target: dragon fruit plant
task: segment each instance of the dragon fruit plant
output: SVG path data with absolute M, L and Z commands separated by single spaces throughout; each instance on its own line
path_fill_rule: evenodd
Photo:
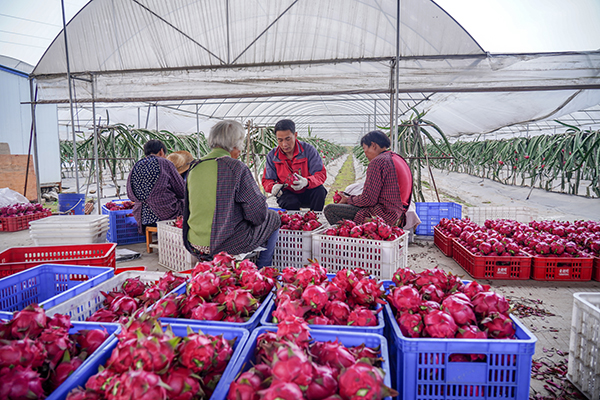
M 43 309 L 37 305 L 33 304 L 20 311 L 14 313 L 12 320 L 0 321 L 0 399 L 40 399 L 49 395 L 59 386 L 108 338 L 109 334 L 104 329 L 80 330 L 76 333 L 68 333 L 71 327 L 70 316 L 58 314 L 48 318 Z
M 357 225 L 353 220 L 343 220 L 338 225 L 325 230 L 324 234 L 330 236 L 335 236 L 370 239 L 374 240 L 393 241 L 402 236 L 404 232 L 401 228 L 389 226 L 382 218 L 375 216 L 363 224 Z
M 121 291 L 101 292 L 105 297 L 103 304 L 105 306 L 99 309 L 86 319 L 87 321 L 104 322 L 119 322 L 121 319 L 126 320 L 131 316 L 137 315 L 143 312 L 145 308 L 153 304 L 175 288 L 184 282 L 185 278 L 173 275 L 170 270 L 156 283 L 152 285 L 146 285 L 139 277 L 127 279 L 122 285 Z
M 515 329 L 509 315 L 509 303 L 503 296 L 491 291 L 489 285 L 481 285 L 475 281 L 465 284 L 456 276 L 437 268 L 428 269 L 418 274 L 407 268 L 397 270 L 391 279 L 395 285 L 390 286 L 387 299 L 394 312 L 395 318 L 403 335 L 412 338 L 500 339 L 514 339 Z M 485 358 L 481 355 L 458 355 L 453 361 L 475 361 Z
M 150 314 L 154 317 L 184 318 L 197 320 L 220 321 L 239 323 L 248 321 L 274 287 L 275 279 L 279 272 L 275 268 L 266 267 L 259 270 L 253 262 L 246 260 L 238 263 L 228 254 L 223 252 L 216 255 L 212 261 L 198 263 L 192 271 L 192 276 L 186 287 L 186 293 L 179 295 L 172 294 L 161 300 L 152 307 Z
M 278 326 L 277 332 L 270 331 L 263 333 L 257 337 L 255 354 L 256 358 L 253 366 L 241 374 L 230 386 L 227 400 L 248 400 L 271 399 L 293 400 L 306 399 L 310 400 L 333 399 L 343 400 L 358 399 L 381 399 L 388 396 L 397 396 L 398 393 L 384 384 L 384 373 L 381 367 L 381 355 L 378 348 L 370 348 L 365 346 L 347 347 L 338 341 L 321 342 L 312 340 L 306 323 L 301 317 L 287 316 Z
M 285 212 L 279 211 L 281 221 L 281 225 L 280 229 L 295 230 L 312 231 L 322 226 L 322 225 L 318 220 L 316 213 L 312 211 L 310 211 L 304 214 L 297 213 L 293 214 L 289 214 Z
M 104 366 L 100 367 L 97 374 L 90 377 L 83 388 L 76 388 L 67 396 L 67 400 L 80 400 L 84 399 L 111 400 L 131 399 L 140 400 L 187 400 L 207 398 L 211 396 L 231 357 L 235 340 L 226 341 L 221 334 L 217 336 L 193 332 L 189 326 L 187 337 L 175 337 L 169 325 L 164 331 L 156 319 L 146 315 L 138 319 L 131 319 L 117 336 L 119 341 Z
M 314 260 L 308 266 L 298 269 L 291 267 L 284 268 L 281 274 L 282 285 L 278 287 L 275 299 L 276 307 L 272 314 L 273 322 L 277 323 L 284 320 L 287 315 L 291 315 L 303 318 L 311 325 L 378 326 L 377 315 L 383 308 L 375 309 L 377 303 L 384 304 L 384 291 L 381 287 L 382 283 L 367 277 L 365 271 L 359 268 L 352 270 L 344 269 L 338 272 L 332 280 L 328 282 L 326 270 Z

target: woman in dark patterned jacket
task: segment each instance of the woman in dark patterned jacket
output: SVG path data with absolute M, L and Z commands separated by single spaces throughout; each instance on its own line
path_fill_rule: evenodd
M 271 264 L 280 225 L 280 217 L 276 212 L 268 209 L 266 198 L 261 192 L 248 167 L 237 159 L 243 146 L 245 133 L 241 124 L 235 121 L 225 120 L 212 127 L 208 139 L 208 144 L 212 151 L 191 166 L 187 179 L 186 198 L 184 216 L 184 242 L 187 248 L 201 260 L 207 255 L 213 255 L 223 251 L 233 255 L 250 252 L 259 246 L 266 247 L 260 254 L 256 264 L 260 268 Z

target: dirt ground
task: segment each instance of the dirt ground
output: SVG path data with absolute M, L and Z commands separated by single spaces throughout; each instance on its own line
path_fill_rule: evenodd
M 491 285 L 493 289 L 503 294 L 511 301 L 513 306 L 523 305 L 532 307 L 537 303 L 537 308 L 550 314 L 546 316 L 522 316 L 521 321 L 537 338 L 536 350 L 534 360 L 544 359 L 550 362 L 557 362 L 566 356 L 559 355 L 568 353 L 573 302 L 573 294 L 577 292 L 600 292 L 600 282 L 547 282 L 531 280 L 518 281 L 504 280 L 478 280 L 479 282 Z M 498 183 L 466 175 L 434 171 L 434 179 L 441 196 L 441 201 L 454 201 L 463 205 L 463 213 L 466 206 L 527 206 L 536 212 L 540 219 L 575 220 L 600 220 L 600 200 L 560 194 L 548 193 L 538 189 L 534 189 L 528 199 L 530 188 L 506 186 Z M 467 279 L 472 279 L 453 259 L 445 256 L 433 243 L 433 237 L 416 236 L 415 242 L 409 245 L 409 253 L 408 266 L 417 272 L 437 266 Z M 139 252 L 142 256 L 134 261 L 120 262 L 116 266 L 146 266 L 148 270 L 165 270 L 158 263 L 157 249 L 151 254 L 146 253 L 145 243 L 120 246 L 119 247 Z M 10 233 L 0 232 L 0 251 L 16 246 L 34 246 L 28 231 Z M 531 394 L 540 393 L 546 396 L 551 395 L 543 387 L 545 382 L 531 379 Z M 335 176 L 335 170 L 342 166 L 344 159 L 329 166 L 330 176 Z M 426 201 L 434 201 L 436 197 L 434 191 L 426 190 Z M 357 180 L 363 176 L 363 169 L 355 162 Z M 431 179 L 424 174 L 424 180 L 431 183 Z

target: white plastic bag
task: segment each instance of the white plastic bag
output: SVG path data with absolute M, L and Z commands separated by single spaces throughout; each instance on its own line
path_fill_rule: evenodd
M 8 188 L 0 188 L 0 207 L 4 207 L 20 203 L 31 203 L 26 197 L 15 191 Z

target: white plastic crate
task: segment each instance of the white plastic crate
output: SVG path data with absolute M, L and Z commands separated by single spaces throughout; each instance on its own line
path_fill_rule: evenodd
M 182 229 L 174 226 L 174 220 L 162 221 L 157 223 L 158 246 L 159 258 L 158 264 L 170 270 L 177 272 L 193 269 L 199 260 L 187 250 L 183 243 Z
M 273 266 L 281 270 L 287 267 L 301 268 L 309 263 L 308 259 L 312 259 L 312 236 L 324 231 L 327 227 L 320 227 L 313 231 L 298 231 L 294 230 L 280 229 L 278 239 L 275 248 L 272 262 Z
M 53 216 L 30 223 L 30 236 L 36 246 L 48 246 L 66 244 L 105 243 L 108 229 L 108 218 L 105 216 Z
M 574 293 L 570 340 L 568 371 L 568 379 L 589 399 L 600 399 L 600 293 Z
M 523 223 L 529 223 L 537 218 L 537 213 L 533 210 L 527 207 L 467 207 L 466 215 L 470 220 L 479 225 L 484 225 L 485 220 L 508 219 Z
M 369 274 L 378 279 L 390 279 L 396 270 L 407 266 L 408 248 L 408 239 L 409 233 L 405 232 L 402 236 L 393 241 L 385 241 L 334 236 L 330 236 L 322 234 L 316 234 L 312 236 L 312 258 L 316 260 L 331 273 L 335 273 L 345 268 L 362 268 Z
M 59 313 L 69 315 L 73 321 L 84 321 L 95 312 L 102 307 L 105 297 L 101 292 L 121 291 L 122 285 L 127 279 L 139 277 L 142 282 L 146 284 L 153 284 L 159 281 L 160 278 L 164 276 L 165 272 L 149 271 L 125 271 L 101 283 L 86 291 L 47 310 L 46 313 L 49 316 Z

